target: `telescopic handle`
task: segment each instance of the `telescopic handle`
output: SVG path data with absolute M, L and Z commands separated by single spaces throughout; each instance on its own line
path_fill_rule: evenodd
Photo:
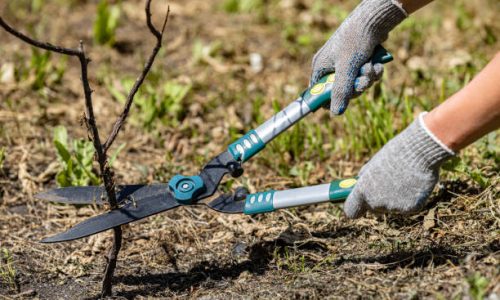
M 264 148 L 266 144 L 270 142 L 280 134 L 307 115 L 317 110 L 329 101 L 333 84 L 335 78 L 334 73 L 323 76 L 314 86 L 305 90 L 297 99 L 257 128 L 250 131 L 242 137 L 230 145 L 228 150 L 235 160 L 243 162 L 248 160 Z M 386 63 L 393 60 L 392 55 L 380 45 L 375 48 L 372 58 L 372 63 Z
M 354 187 L 357 181 L 356 177 L 347 179 L 333 181 L 329 184 L 324 184 L 287 190 L 279 191 L 271 190 L 247 195 L 245 202 L 244 213 L 248 215 L 271 212 L 279 209 L 299 206 L 316 204 L 326 202 L 341 202 L 345 200 Z

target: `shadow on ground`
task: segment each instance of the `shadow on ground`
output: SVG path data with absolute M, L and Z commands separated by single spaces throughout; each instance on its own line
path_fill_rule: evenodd
M 238 278 L 244 271 L 253 274 L 262 275 L 271 268 L 274 254 L 283 252 L 285 247 L 292 244 L 280 235 L 276 240 L 257 243 L 249 247 L 248 252 L 249 259 L 243 262 L 228 265 L 223 262 L 205 261 L 200 263 L 186 272 L 172 272 L 160 274 L 149 274 L 118 276 L 114 281 L 123 283 L 129 286 L 138 286 L 134 290 L 118 292 L 116 296 L 131 299 L 137 296 L 151 296 L 161 294 L 167 291 L 178 293 L 186 292 L 198 287 L 209 288 L 213 285 L 214 287 L 225 281 L 229 281 Z M 445 264 L 459 265 L 468 256 L 472 254 L 478 259 L 496 251 L 500 251 L 500 243 L 494 242 L 480 249 L 472 248 L 457 250 L 448 245 L 439 244 L 414 251 L 396 251 L 388 254 L 372 256 L 366 256 L 342 257 L 331 262 L 331 266 L 335 268 L 346 265 L 380 264 L 380 272 L 390 272 L 399 268 L 423 269 L 429 267 L 435 267 Z M 324 232 L 317 232 L 312 235 L 333 238 L 360 233 L 353 232 L 348 226 L 328 235 Z M 313 243 L 302 243 L 299 249 L 320 252 L 328 251 L 321 244 Z

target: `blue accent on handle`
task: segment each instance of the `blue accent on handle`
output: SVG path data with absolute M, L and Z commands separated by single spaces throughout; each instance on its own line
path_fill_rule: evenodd
M 320 79 L 314 86 L 309 88 L 302 93 L 302 97 L 311 110 L 314 112 L 324 105 L 330 101 L 331 95 L 331 91 L 332 85 L 328 83 L 333 83 L 333 74 L 327 74 Z M 384 48 L 380 44 L 374 49 L 374 53 L 372 57 L 372 63 L 381 63 L 385 64 L 393 60 L 393 56 Z
M 192 200 L 205 191 L 206 188 L 202 179 L 200 176 L 185 176 L 177 174 L 168 183 L 170 191 L 174 194 L 175 199 L 182 204 L 191 204 Z
M 246 134 L 242 137 L 233 143 L 229 145 L 228 149 L 234 159 L 239 161 L 244 162 L 252 157 L 264 148 L 266 144 L 264 143 L 258 135 L 255 130 L 251 130 Z
M 248 215 L 256 214 L 274 211 L 273 203 L 275 190 L 268 190 L 270 191 L 261 192 L 247 195 L 245 202 L 245 206 L 243 212 Z

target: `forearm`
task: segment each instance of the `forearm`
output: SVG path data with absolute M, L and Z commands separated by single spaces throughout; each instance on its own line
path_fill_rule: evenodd
M 424 121 L 428 128 L 434 135 L 452 150 L 457 151 L 467 146 L 482 136 L 500 127 L 500 51 L 485 68 L 468 84 L 462 89 L 433 110 L 424 117 Z
M 399 0 L 399 2 L 400 2 L 407 13 L 410 14 L 414 12 L 424 6 L 433 1 L 434 0 Z

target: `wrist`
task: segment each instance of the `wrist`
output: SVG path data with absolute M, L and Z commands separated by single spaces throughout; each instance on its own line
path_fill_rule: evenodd
M 442 116 L 439 110 L 432 110 L 431 112 L 425 113 L 422 117 L 422 124 L 434 138 L 434 139 L 440 143 L 445 147 L 451 151 L 455 152 L 461 149 L 461 137 L 458 131 L 449 126 L 449 120 L 444 116 Z
M 431 137 L 433 141 L 443 148 L 446 151 L 455 156 L 455 149 L 452 147 L 454 143 L 447 139 L 443 139 L 443 135 L 436 127 L 435 119 L 433 118 L 432 113 L 423 112 L 418 115 L 420 124 L 425 132 Z M 429 123 L 429 117 L 431 121 Z M 438 134 L 434 133 L 438 131 Z

